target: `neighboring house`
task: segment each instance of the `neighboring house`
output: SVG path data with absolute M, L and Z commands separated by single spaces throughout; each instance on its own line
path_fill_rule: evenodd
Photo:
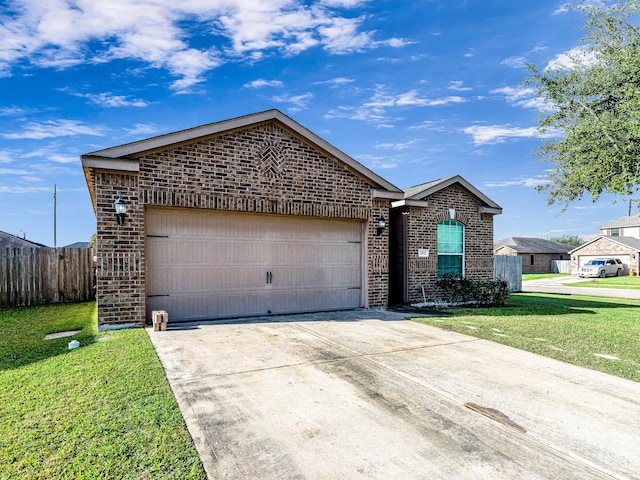
M 495 255 L 500 255 L 519 256 L 522 260 L 522 273 L 552 273 L 552 261 L 557 260 L 565 260 L 569 261 L 571 257 L 569 252 L 574 248 L 574 246 L 539 238 L 523 237 L 510 237 L 494 242 L 493 250 Z
M 88 248 L 88 242 L 75 242 L 64 247 L 67 248 Z
M 271 110 L 85 154 L 82 162 L 97 220 L 97 292 L 99 327 L 149 322 L 152 310 L 167 310 L 170 322 L 272 314 L 377 307 L 423 299 L 423 291 L 430 300 L 438 296 L 434 284 L 439 272 L 452 271 L 476 278 L 492 278 L 493 215 L 501 213 L 501 208 L 460 177 L 452 177 L 402 191 L 279 111 Z
M 41 248 L 46 247 L 45 245 L 27 240 L 11 234 L 4 232 L 0 231 L 0 248 Z
M 571 251 L 572 273 L 577 274 L 579 267 L 594 258 L 612 257 L 619 258 L 625 266 L 625 273 L 632 269 L 636 272 L 640 272 L 640 214 L 620 218 L 601 226 L 601 235 Z

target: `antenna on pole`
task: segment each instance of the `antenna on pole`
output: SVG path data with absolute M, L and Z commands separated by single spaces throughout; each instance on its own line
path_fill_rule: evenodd
M 57 248 L 57 220 L 56 216 L 57 206 L 57 195 L 56 184 L 54 184 L 54 192 L 53 196 L 54 202 L 54 208 L 53 215 L 54 223 L 53 227 L 54 227 L 53 231 L 54 241 L 54 248 Z

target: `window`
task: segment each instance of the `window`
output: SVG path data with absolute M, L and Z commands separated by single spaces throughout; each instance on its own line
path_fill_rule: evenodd
M 463 275 L 464 234 L 464 230 L 463 225 L 456 221 L 452 220 L 445 220 L 437 224 L 438 273 L 439 278 L 446 273 L 451 273 Z
M 535 265 L 535 257 L 534 255 L 530 255 L 530 264 L 531 266 Z
M 611 228 L 610 231 L 610 236 L 615 237 L 616 237 L 620 236 L 620 229 L 618 228 Z

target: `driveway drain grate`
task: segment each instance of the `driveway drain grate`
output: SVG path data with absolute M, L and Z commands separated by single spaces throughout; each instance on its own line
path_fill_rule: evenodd
M 526 429 L 520 426 L 514 422 L 506 415 L 498 410 L 492 408 L 486 407 L 481 406 L 471 402 L 466 402 L 464 406 L 472 410 L 482 414 L 505 425 L 515 429 L 522 433 L 527 433 Z

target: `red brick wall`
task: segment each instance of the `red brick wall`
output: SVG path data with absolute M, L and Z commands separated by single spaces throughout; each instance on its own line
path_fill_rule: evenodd
M 423 286 L 427 302 L 439 298 L 439 292 L 435 285 L 437 278 L 437 223 L 450 218 L 449 208 L 455 208 L 455 219 L 464 225 L 464 273 L 467 278 L 493 279 L 493 215 L 479 213 L 480 202 L 459 185 L 455 184 L 427 197 L 428 207 L 411 207 L 405 218 L 407 225 L 408 294 L 410 303 L 423 302 L 422 288 Z M 429 258 L 418 258 L 418 249 L 429 249 Z
M 307 144 L 278 124 L 270 122 L 143 156 L 139 159 L 139 175 L 99 173 L 96 180 L 99 257 L 107 259 L 113 257 L 112 265 L 98 276 L 99 324 L 144 323 L 144 206 L 182 207 L 232 211 L 285 214 L 314 217 L 358 219 L 368 223 L 367 243 L 368 307 L 387 305 L 388 298 L 388 228 L 379 236 L 373 220 L 382 215 L 389 221 L 389 200 L 372 200 L 370 186 L 359 177 L 332 159 Z M 127 202 L 129 211 L 126 225 L 117 227 L 113 213 L 113 201 L 119 196 Z

